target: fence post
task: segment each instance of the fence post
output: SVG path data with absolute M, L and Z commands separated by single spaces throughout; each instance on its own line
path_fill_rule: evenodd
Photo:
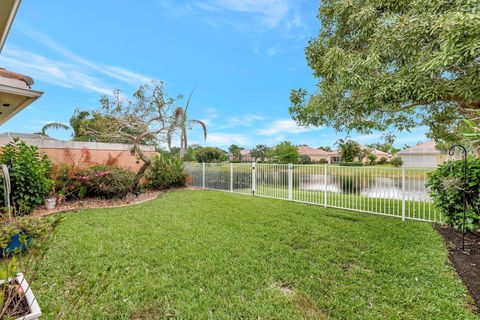
M 231 161 L 230 166 L 230 192 L 233 192 L 233 164 Z
M 326 209 L 327 205 L 327 164 L 325 164 L 324 167 L 324 206 Z
M 293 200 L 293 164 L 289 163 L 288 166 L 288 200 Z
M 203 162 L 202 165 L 202 188 L 205 189 L 205 162 Z
M 255 196 L 256 188 L 256 162 L 252 162 L 252 195 Z
M 405 189 L 405 175 L 406 177 L 405 170 L 405 166 L 402 166 L 402 221 L 405 221 L 405 215 L 406 205 L 405 196 L 406 198 Z

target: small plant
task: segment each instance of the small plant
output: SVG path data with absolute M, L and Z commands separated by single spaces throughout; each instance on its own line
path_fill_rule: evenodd
M 174 187 L 180 187 L 185 186 L 187 176 L 184 170 L 183 163 L 179 155 L 165 154 L 161 154 L 152 158 L 152 165 L 146 173 L 147 183 L 147 187 L 161 190 Z
M 461 229 L 463 221 L 463 206 L 464 176 L 464 162 L 460 160 L 458 161 L 449 161 L 443 164 L 435 171 L 431 173 L 427 184 L 430 189 L 430 193 L 434 200 L 435 206 L 444 215 L 446 223 L 457 229 Z M 468 185 L 466 191 L 467 200 L 466 229 L 474 232 L 480 228 L 480 159 L 468 158 Z
M 29 146 L 19 139 L 15 139 L 3 147 L 3 151 L 0 155 L 0 163 L 6 164 L 9 168 L 11 184 L 11 195 L 12 205 L 17 215 L 29 214 L 36 206 L 40 205 L 51 190 L 53 181 L 49 178 L 51 169 L 51 162 L 45 154 L 39 154 L 37 146 Z M 0 203 L 4 206 L 3 199 L 0 199 Z M 3 185 L 0 183 L 0 187 L 3 193 Z
M 390 160 L 390 164 L 396 167 L 401 167 L 403 164 L 403 160 L 399 157 L 395 157 Z
M 376 161 L 376 157 L 375 154 L 371 153 L 369 153 L 367 157 L 370 165 L 375 165 Z M 382 158 L 383 160 L 383 157 Z
M 312 162 L 311 158 L 310 157 L 310 156 L 303 154 L 301 155 L 300 156 L 300 163 L 303 164 L 311 164 Z
M 388 161 L 389 160 L 385 157 L 381 157 L 378 161 L 379 164 L 383 165 L 387 163 Z
M 328 164 L 328 160 L 326 159 L 322 159 L 324 158 L 318 160 L 319 165 L 320 164 Z

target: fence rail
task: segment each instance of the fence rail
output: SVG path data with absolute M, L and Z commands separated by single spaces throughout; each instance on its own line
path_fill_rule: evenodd
M 435 209 L 427 190 L 426 184 L 428 173 L 435 169 L 425 168 L 355 167 L 323 165 L 270 164 L 250 163 L 186 163 L 185 167 L 189 176 L 188 184 L 195 187 L 239 193 L 312 204 L 324 206 L 397 217 L 407 219 L 437 222 L 442 222 L 442 216 Z

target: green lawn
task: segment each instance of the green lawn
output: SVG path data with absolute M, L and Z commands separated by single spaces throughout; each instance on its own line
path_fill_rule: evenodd
M 447 252 L 440 237 L 429 224 L 330 209 L 285 201 L 212 191 L 179 191 L 166 194 L 154 201 L 135 206 L 115 209 L 87 210 L 69 214 L 59 226 L 40 268 L 34 288 L 47 319 L 64 305 L 76 298 L 80 289 L 92 292 L 92 296 L 81 298 L 89 304 L 64 318 L 97 319 L 159 319 L 166 317 L 187 319 L 477 319 L 468 306 L 471 300 L 461 282 L 447 262 Z

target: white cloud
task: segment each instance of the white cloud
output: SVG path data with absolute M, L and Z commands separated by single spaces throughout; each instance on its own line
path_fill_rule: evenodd
M 217 128 L 220 129 L 228 129 L 238 127 L 249 127 L 253 125 L 254 123 L 265 120 L 266 119 L 262 116 L 254 114 L 247 114 L 243 115 L 230 117 L 226 120 L 224 125 L 223 125 Z
M 33 40 L 60 54 L 65 58 L 71 62 L 82 65 L 90 69 L 99 73 L 126 83 L 137 84 L 141 84 L 151 82 L 152 78 L 126 69 L 121 67 L 107 65 L 88 60 L 76 54 L 49 37 L 25 25 L 20 25 L 20 30 L 27 36 Z
M 264 129 L 257 130 L 257 134 L 264 135 L 275 135 L 287 133 L 294 134 L 321 129 L 319 128 L 315 128 L 311 129 L 303 127 L 297 125 L 295 121 L 290 119 L 281 119 L 275 121 L 267 127 L 263 128 Z
M 227 10 L 245 13 L 256 14 L 260 15 L 265 25 L 269 27 L 274 27 L 278 26 L 281 21 L 285 19 L 288 14 L 290 9 L 288 4 L 286 0 L 216 0 L 210 4 L 210 7 L 213 3 Z
M 28 51 L 13 47 L 6 47 L 0 59 L 0 63 L 10 69 L 31 76 L 35 79 L 41 80 L 52 84 L 67 88 L 79 88 L 88 91 L 104 94 L 112 94 L 112 88 L 106 85 L 99 79 L 85 72 L 76 65 L 66 62 L 53 60 L 37 54 Z
M 228 146 L 232 144 L 247 145 L 249 144 L 247 136 L 240 134 L 218 133 L 210 133 L 207 138 L 207 143 L 211 145 L 220 146 Z

